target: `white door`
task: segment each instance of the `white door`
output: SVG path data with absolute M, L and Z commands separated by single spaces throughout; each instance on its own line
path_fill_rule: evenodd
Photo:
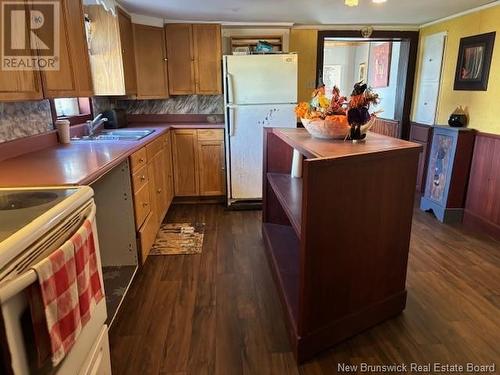
M 441 78 L 443 56 L 446 37 L 446 33 L 437 33 L 426 37 L 424 41 L 422 58 L 421 63 L 421 71 L 419 85 L 416 108 L 415 121 L 420 123 L 434 125 L 436 120 L 436 116 Z
M 266 105 L 236 106 L 228 109 L 229 167 L 229 178 L 230 199 L 262 199 L 263 127 L 284 127 L 291 128 L 296 127 L 296 117 L 294 111 L 295 105 Z
M 297 55 L 293 54 L 287 54 L 283 55 L 246 55 L 242 56 L 232 55 L 226 57 L 227 103 L 242 105 L 251 104 L 272 104 L 293 103 L 297 103 Z

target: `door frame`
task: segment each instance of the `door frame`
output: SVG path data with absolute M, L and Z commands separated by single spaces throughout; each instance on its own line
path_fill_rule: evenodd
M 410 119 L 413 98 L 414 82 L 418 53 L 419 35 L 419 31 L 383 30 L 374 30 L 372 34 L 369 38 L 363 38 L 359 30 L 326 30 L 318 32 L 317 49 L 316 80 L 317 87 L 322 80 L 322 75 L 324 55 L 324 43 L 326 38 L 345 38 L 362 39 L 368 42 L 386 41 L 395 42 L 401 42 L 400 62 L 398 73 L 398 82 L 405 82 L 405 86 L 399 85 L 396 90 L 395 119 L 400 122 L 400 138 L 408 140 L 411 126 Z

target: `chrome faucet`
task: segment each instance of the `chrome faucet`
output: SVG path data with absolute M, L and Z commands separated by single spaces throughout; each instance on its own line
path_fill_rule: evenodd
M 86 123 L 88 131 L 88 136 L 93 136 L 98 128 L 103 125 L 103 123 L 108 121 L 108 119 L 104 117 L 102 117 L 102 113 L 98 115 L 92 120 L 88 120 Z

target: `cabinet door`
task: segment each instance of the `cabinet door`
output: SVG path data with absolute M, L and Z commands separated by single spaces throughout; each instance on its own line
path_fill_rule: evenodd
M 159 224 L 162 222 L 167 208 L 167 198 L 166 194 L 167 192 L 165 184 L 166 177 L 165 179 L 166 172 L 164 167 L 165 167 L 164 149 L 162 148 L 160 152 L 155 156 L 154 161 L 155 191 L 156 203 L 158 215 L 157 219 Z
M 59 35 L 60 39 L 59 64 L 60 62 L 59 70 L 41 72 L 45 97 L 53 98 L 56 97 L 67 97 L 90 96 L 92 93 L 92 89 L 88 52 L 85 35 L 82 3 L 78 0 L 60 0 L 60 26 Z M 50 34 L 44 36 L 50 39 Z
M 144 25 L 133 24 L 133 29 L 137 78 L 137 98 L 144 99 L 154 99 L 169 98 L 166 66 L 165 47 L 164 33 L 162 28 Z
M 118 8 L 118 19 L 120 35 L 120 43 L 122 51 L 123 67 L 124 73 L 125 89 L 126 95 L 136 95 L 137 93 L 136 69 L 135 62 L 134 44 L 133 35 L 132 24 L 130 16 L 124 12 L 121 8 Z
M 173 130 L 172 149 L 174 169 L 174 190 L 176 196 L 199 196 L 198 168 L 197 151 L 197 135 L 196 130 Z
M 201 196 L 217 196 L 224 195 L 225 191 L 224 187 L 225 185 L 224 180 L 225 176 L 224 169 L 224 142 L 215 140 L 211 141 L 198 140 L 198 147 L 199 173 L 199 191 Z
M 148 183 L 149 188 L 150 202 L 151 209 L 152 219 L 155 223 L 159 223 L 159 209 L 161 208 L 158 203 L 157 186 L 157 177 L 155 173 L 156 165 L 154 157 L 148 164 L 148 168 L 149 184 Z
M 42 99 L 43 95 L 40 75 L 39 71 L 30 70 L 14 71 L 9 71 L 0 69 L 0 101 L 16 101 Z M 27 48 L 22 55 L 31 56 L 36 56 L 36 51 Z M 18 35 L 28 35 L 27 24 L 25 22 L 26 29 L 17 31 Z M 3 19 L 3 4 L 6 1 L 0 0 L 0 19 Z
M 221 38 L 220 25 L 214 24 L 195 24 L 193 28 L 194 54 L 195 60 L 195 78 L 196 94 L 209 95 L 221 94 L 222 90 L 221 87 L 222 83 L 221 74 L 222 61 L 221 44 Z
M 165 34 L 167 50 L 169 82 L 169 93 L 172 95 L 178 95 L 195 94 L 194 61 L 192 25 L 188 24 L 167 24 L 165 27 Z
M 166 194 L 166 206 L 167 211 L 171 203 L 174 196 L 173 174 L 172 159 L 172 146 L 171 135 L 172 134 L 168 133 L 165 138 L 164 157 L 165 184 Z

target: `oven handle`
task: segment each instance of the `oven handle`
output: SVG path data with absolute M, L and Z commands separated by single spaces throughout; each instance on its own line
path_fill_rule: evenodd
M 32 268 L 21 275 L 0 287 L 0 304 L 1 304 L 18 294 L 32 284 L 37 281 L 37 276 L 36 272 Z M 92 203 L 91 209 L 89 213 L 85 219 L 90 221 L 92 224 L 95 220 L 96 210 L 96 205 Z

